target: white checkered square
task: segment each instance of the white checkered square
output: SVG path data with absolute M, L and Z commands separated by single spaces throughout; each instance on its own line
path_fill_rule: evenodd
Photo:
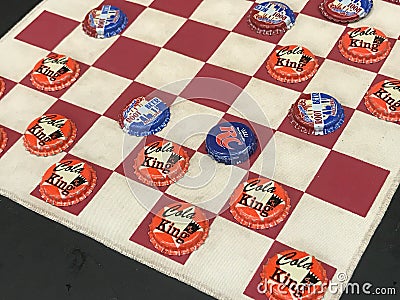
M 124 36 L 162 47 L 178 30 L 182 26 L 186 19 L 178 16 L 167 13 L 150 8 L 148 8 L 143 11 L 133 23 L 124 31 L 123 36 Z
M 236 115 L 242 118 L 250 120 L 274 129 L 277 129 L 286 116 L 291 104 L 295 102 L 300 93 L 283 87 L 254 78 L 253 77 L 242 93 L 233 104 L 227 112 L 233 115 Z
M 0 123 L 18 132 L 23 133 L 31 122 L 43 114 L 56 100 L 56 98 L 52 97 L 28 87 L 21 85 L 16 85 L 0 102 Z
M 79 0 L 59 0 L 55 1 L 45 1 L 45 9 L 52 12 L 75 20 L 80 22 L 84 19 L 86 15 L 91 9 L 95 8 L 100 5 L 104 1 L 98 0 L 87 0 L 83 1 Z
M 273 44 L 255 39 L 231 32 L 211 57 L 208 62 L 219 66 L 249 75 L 254 75 L 261 65 L 273 50 L 274 46 Z
M 397 40 L 397 41 L 393 47 L 390 54 L 389 55 L 385 60 L 385 61 L 380 71 L 380 73 L 392 78 L 396 79 L 400 79 L 400 40 Z
M 305 91 L 309 93 L 314 92 L 323 92 L 328 94 L 337 99 L 341 104 L 352 108 L 356 108 L 375 77 L 377 75 L 369 71 L 347 65 L 327 59 L 321 66 L 318 71 L 311 80 Z
M 63 100 L 101 114 L 105 112 L 110 105 L 112 104 L 131 82 L 130 80 L 124 78 L 102 70 L 94 67 L 91 67 L 74 83 L 62 97 Z

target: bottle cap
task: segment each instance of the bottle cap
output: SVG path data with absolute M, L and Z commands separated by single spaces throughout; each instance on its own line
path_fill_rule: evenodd
M 56 206 L 68 206 L 76 204 L 85 199 L 93 190 L 96 184 L 97 178 L 96 173 L 90 165 L 79 160 L 72 159 L 70 160 L 63 160 L 51 166 L 45 173 L 42 178 L 39 189 L 42 197 L 46 202 Z
M 208 235 L 209 227 L 209 223 L 201 209 L 188 203 L 181 203 L 177 202 L 166 206 L 159 211 L 153 218 L 149 228 L 149 235 L 151 243 L 161 252 L 170 255 L 185 255 L 191 253 L 203 244 Z
M 346 23 L 355 22 L 367 16 L 371 10 L 373 5 L 373 0 L 323 0 L 320 4 L 319 8 L 322 14 L 328 19 L 335 22 L 340 23 Z
M 77 131 L 75 124 L 69 119 L 61 115 L 55 114 L 46 114 L 36 119 L 29 125 L 24 134 L 23 141 L 27 150 L 33 154 L 40 156 L 49 156 L 57 154 L 67 149 L 75 140 Z
M 318 63 L 314 55 L 307 48 L 296 45 L 290 45 L 278 49 L 271 54 L 267 61 L 266 66 L 268 73 L 274 78 L 279 81 L 291 83 L 297 83 L 310 79 L 316 72 L 318 67 Z
M 140 151 L 137 157 L 134 161 L 134 171 L 138 178 L 140 180 L 146 184 L 157 186 L 165 186 L 170 185 L 182 178 L 187 171 L 189 166 L 189 158 L 183 147 L 172 142 L 164 140 L 162 141 L 157 141 L 146 145 L 142 151 Z
M 269 1 L 255 5 L 251 11 L 248 17 L 248 23 L 251 29 L 258 33 L 265 35 L 274 35 L 279 34 L 285 32 L 290 29 L 294 25 L 296 17 L 293 11 L 285 4 L 280 2 L 274 1 Z
M 92 37 L 97 38 L 108 38 L 116 35 L 122 32 L 126 28 L 128 20 L 124 12 L 120 9 L 114 6 L 110 5 L 101 5 L 96 8 L 91 10 L 86 16 L 82 24 L 83 29 L 86 34 Z
M 395 122 L 400 121 L 400 80 L 394 80 L 392 79 L 388 80 L 384 80 L 372 86 L 364 97 L 364 101 L 365 105 L 370 112 L 375 116 L 381 119 L 388 121 Z
M 79 64 L 74 60 L 64 55 L 52 53 L 45 58 L 39 61 L 35 66 L 31 74 L 31 78 L 30 79 L 32 83 L 37 89 L 47 91 L 55 91 L 60 90 L 70 85 L 76 80 L 79 75 L 80 69 Z
M 297 129 L 307 134 L 320 135 L 325 135 L 333 132 L 339 128 L 344 122 L 344 111 L 342 106 L 336 99 L 329 95 L 322 93 L 312 93 L 310 94 L 302 94 L 290 108 L 288 116 L 292 124 Z
M 387 57 L 391 48 L 389 40 L 383 32 L 371 27 L 361 27 L 352 29 L 342 36 L 338 46 L 341 54 L 346 58 L 351 61 L 365 64 L 378 62 Z
M 250 156 L 254 153 L 257 147 L 257 140 L 255 135 L 251 129 L 243 123 L 237 122 L 226 122 L 215 125 L 209 132 L 206 138 L 206 147 L 207 151 L 217 162 L 221 162 L 227 164 L 238 164 L 248 160 Z
M 275 300 L 289 299 L 304 300 L 317 300 L 322 299 L 328 286 L 328 280 L 325 269 L 322 267 L 321 263 L 312 256 L 304 252 L 296 250 L 286 250 L 271 257 L 263 267 L 261 277 L 260 290 L 264 291 L 268 299 Z
M 265 178 L 255 178 L 240 184 L 235 190 L 230 199 L 230 211 L 236 220 L 243 225 L 255 229 L 265 229 L 276 225 L 284 220 L 289 213 L 290 205 L 290 200 L 285 190 L 280 185 L 269 179 Z
M 140 136 L 146 136 L 154 134 L 162 130 L 166 126 L 170 119 L 170 109 L 161 99 L 154 97 L 149 101 L 144 97 L 137 97 L 123 109 L 119 116 L 119 123 L 124 132 L 126 132 L 131 135 Z
M 4 150 L 7 144 L 8 139 L 6 131 L 2 128 L 0 126 L 0 153 Z

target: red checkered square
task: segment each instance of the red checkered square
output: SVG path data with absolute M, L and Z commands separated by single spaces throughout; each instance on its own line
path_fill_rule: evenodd
M 306 192 L 314 196 L 347 210 L 364 217 L 366 216 L 388 175 L 389 171 L 383 169 L 354 158 L 335 151 L 331 151 L 307 189 Z
M 210 64 L 205 64 L 192 81 L 182 92 L 180 96 L 192 101 L 221 111 L 226 112 L 236 99 L 250 80 L 250 76 L 220 67 Z M 208 78 L 206 79 L 198 79 L 200 78 Z M 212 80 L 214 79 L 220 79 L 218 80 Z
M 141 245 L 163 256 L 173 260 L 183 265 L 184 265 L 192 253 L 185 255 L 178 256 L 174 255 L 173 256 L 161 253 L 155 248 L 151 242 L 148 234 L 150 225 L 154 216 L 152 212 L 149 212 L 133 234 L 129 240 L 136 243 Z M 170 204 L 174 202 L 186 202 L 164 193 L 155 205 L 152 210 L 154 212 L 158 212 L 165 206 Z M 211 226 L 216 216 L 212 213 L 206 210 L 202 209 L 206 217 L 209 221 L 209 226 Z
M 126 157 L 122 163 L 115 169 L 116 172 L 133 180 L 142 184 L 144 183 L 140 180 L 139 180 L 134 171 L 134 161 L 137 157 L 139 152 L 148 144 L 156 141 L 165 140 L 155 135 L 151 135 L 142 139 L 135 147 Z M 187 152 L 189 159 L 194 155 L 195 151 L 189 148 L 182 146 L 183 149 Z M 164 193 L 168 188 L 170 186 L 151 186 L 151 187 Z
M 330 21 L 324 17 L 321 12 L 319 8 L 320 3 L 324 0 L 310 0 L 303 8 L 301 11 L 301 13 L 327 21 Z
M 266 67 L 266 63 L 269 57 L 263 63 L 255 74 L 254 77 L 283 87 L 295 90 L 299 92 L 303 92 L 306 88 L 312 78 L 309 79 L 305 81 L 298 83 L 288 83 L 282 82 L 273 78 L 268 72 Z M 325 59 L 322 57 L 316 56 L 319 66 L 318 68 L 322 65 Z M 277 45 L 271 53 L 274 53 L 278 48 L 282 47 L 281 45 Z
M 345 117 L 344 122 L 341 127 L 332 133 L 320 136 L 312 135 L 305 134 L 294 128 L 294 127 L 290 122 L 289 118 L 285 118 L 277 130 L 296 137 L 324 147 L 332 149 L 338 139 L 349 121 L 354 112 L 354 110 L 348 107 L 343 106 Z
M 2 96 L 0 98 L 0 102 L 1 100 L 17 83 L 16 83 L 13 81 L 3 77 L 2 78 L 5 84 L 5 90 Z
M 183 17 L 188 18 L 195 10 L 202 1 L 203 0 L 193 0 L 189 1 L 185 0 L 154 0 L 150 6 L 152 8 L 156 9 Z
M 6 132 L 8 140 L 6 146 L 0 154 L 0 158 L 18 141 L 21 136 L 21 134 L 15 131 L 4 126 L 0 125 L 0 128 L 4 129 L 5 133 Z
M 255 152 L 250 156 L 249 160 L 235 166 L 241 167 L 246 170 L 249 170 L 257 159 L 260 154 L 268 143 L 274 134 L 274 130 L 272 129 L 254 122 L 246 120 L 242 118 L 226 113 L 223 117 L 218 123 L 229 122 L 239 122 L 244 124 L 247 126 L 253 131 L 257 138 L 257 148 Z M 204 154 L 208 154 L 206 147 L 205 142 L 203 142 L 197 151 Z
M 259 293 L 257 287 L 261 281 L 261 277 L 260 275 L 262 271 L 263 267 L 267 262 L 269 258 L 273 257 L 277 253 L 279 253 L 284 251 L 294 249 L 281 243 L 275 240 L 274 242 L 258 268 L 255 273 L 253 277 L 246 288 L 244 294 L 252 299 L 257 300 L 262 300 L 266 299 L 265 294 Z M 333 267 L 321 261 L 320 262 L 321 264 L 326 271 L 327 276 L 330 281 L 336 272 L 336 268 Z M 295 250 L 301 250 L 300 248 Z M 318 257 L 315 258 L 318 260 Z
M 229 32 L 223 29 L 190 20 L 187 20 L 177 32 L 166 44 L 164 48 L 183 54 L 202 61 L 207 61 L 226 37 Z
M 117 40 L 95 63 L 94 66 L 120 76 L 131 79 L 135 79 L 156 55 L 161 48 L 122 36 L 117 39 Z
M 69 34 L 81 23 L 47 11 L 43 11 L 35 20 L 20 33 L 16 37 L 16 39 L 23 41 L 29 44 L 37 46 L 51 51 Z
M 343 56 L 340 52 L 338 46 L 340 40 L 344 34 L 345 34 L 352 29 L 354 28 L 346 28 L 342 35 L 335 44 L 331 51 L 327 57 L 329 59 L 345 64 L 358 68 L 360 68 L 376 73 L 378 73 L 385 61 L 385 59 L 382 60 L 376 63 L 368 64 L 356 63 L 349 60 L 344 57 Z M 389 38 L 388 37 L 391 47 L 393 47 L 396 41 L 395 39 Z
M 100 116 L 96 113 L 88 110 L 82 107 L 66 102 L 62 100 L 57 100 L 44 114 L 60 114 L 72 120 L 75 124 L 77 128 L 77 134 L 76 138 L 74 142 L 66 151 L 68 152 L 83 136 L 96 121 Z
M 266 229 L 262 229 L 260 230 L 248 228 L 249 229 L 266 236 L 272 239 L 276 239 L 282 229 L 290 217 L 291 214 L 299 202 L 303 194 L 304 193 L 292 187 L 276 182 L 279 184 L 285 189 L 288 194 L 290 201 L 291 207 L 288 215 L 284 221 L 273 227 Z M 229 199 L 220 212 L 220 216 L 221 216 L 233 222 L 238 223 L 234 218 L 230 211 L 229 206 Z M 252 172 L 248 172 L 244 178 L 242 182 L 245 181 L 258 178 L 261 176 Z
M 248 24 L 248 17 L 251 11 L 256 4 L 250 8 L 236 26 L 232 31 L 243 35 L 261 40 L 269 42 L 273 44 L 278 44 L 281 39 L 283 36 L 283 34 L 275 35 L 267 35 L 259 34 L 252 30 Z
M 117 121 L 119 120 L 119 115 L 124 107 L 135 98 L 140 96 L 144 96 L 147 98 L 158 97 L 169 106 L 173 103 L 176 98 L 176 95 L 173 95 L 164 91 L 158 90 L 143 84 L 133 81 L 127 88 L 118 98 L 108 109 L 103 115 L 106 116 Z
M 69 88 L 70 86 L 67 87 L 57 91 L 48 91 L 38 90 L 41 92 L 53 97 L 57 98 L 61 98 L 64 94 Z M 30 71 L 20 82 L 23 85 L 31 88 L 37 90 L 33 85 L 30 79 L 32 71 Z M 75 80 L 79 80 L 79 79 L 89 68 L 89 66 L 81 62 L 77 61 L 77 64 L 78 62 L 80 68 L 80 72 L 78 78 Z M 34 66 L 32 66 L 32 70 L 33 70 Z M 73 85 L 74 83 L 70 84 Z
M 133 22 L 146 7 L 142 5 L 124 0 L 107 0 L 102 3 L 102 5 L 112 5 L 119 8 L 120 9 L 125 13 L 128 19 L 128 22 L 127 27 Z
M 97 176 L 97 181 L 95 186 L 91 194 L 85 199 L 77 204 L 70 206 L 59 207 L 59 208 L 76 216 L 78 216 L 82 211 L 88 204 L 105 183 L 113 172 L 109 170 L 93 163 L 77 157 L 67 153 L 61 160 L 68 159 L 78 159 L 89 164 L 95 171 Z M 39 189 L 39 185 L 29 194 L 31 195 L 43 201 L 44 201 L 41 196 Z

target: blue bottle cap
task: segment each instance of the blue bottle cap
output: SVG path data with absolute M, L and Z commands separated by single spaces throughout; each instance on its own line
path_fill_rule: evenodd
M 139 97 L 135 99 L 123 109 L 119 117 L 119 123 L 124 132 L 136 136 L 148 136 L 160 131 L 166 126 L 170 119 L 170 109 L 161 99 L 154 97 L 150 100 L 148 100 L 144 97 Z
M 369 14 L 373 6 L 373 0 L 324 0 L 319 7 L 323 15 L 329 19 L 335 22 L 342 23 L 348 23 L 357 21 L 363 18 Z
M 226 164 L 238 164 L 247 160 L 255 151 L 257 147 L 257 140 L 255 135 L 251 129 L 243 123 L 235 122 L 224 122 L 216 125 L 210 130 L 206 138 L 206 147 L 207 151 L 216 161 L 225 163 Z
M 128 21 L 127 17 L 123 11 L 116 7 L 111 5 L 103 5 L 98 8 L 91 11 L 88 15 L 87 19 L 88 27 L 85 23 L 84 26 L 85 30 L 88 34 L 97 38 L 108 38 L 118 34 L 124 30 L 126 26 Z

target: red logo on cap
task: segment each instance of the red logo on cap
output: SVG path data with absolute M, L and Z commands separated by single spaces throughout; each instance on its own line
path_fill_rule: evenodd
M 221 127 L 219 128 L 221 132 L 221 133 L 216 136 L 216 141 L 219 146 L 229 149 L 234 149 L 228 145 L 230 144 L 228 143 L 234 142 L 238 144 L 238 145 L 242 145 L 243 144 L 237 137 L 236 139 L 237 135 L 235 128 L 232 126 L 228 127 Z

